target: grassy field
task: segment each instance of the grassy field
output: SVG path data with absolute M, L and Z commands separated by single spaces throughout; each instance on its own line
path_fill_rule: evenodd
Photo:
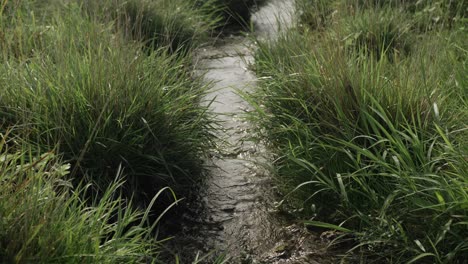
M 334 245 L 349 248 L 348 254 L 364 263 L 463 263 L 468 257 L 468 107 L 467 59 L 468 55 L 467 1 L 377 1 L 361 0 L 345 1 L 297 0 L 297 26 L 280 36 L 278 40 L 260 42 L 254 67 L 260 80 L 258 91 L 246 96 L 257 109 L 250 117 L 258 126 L 259 140 L 266 140 L 275 157 L 274 165 L 277 185 L 284 195 L 283 207 L 298 210 L 296 217 L 312 228 L 330 229 L 335 231 Z

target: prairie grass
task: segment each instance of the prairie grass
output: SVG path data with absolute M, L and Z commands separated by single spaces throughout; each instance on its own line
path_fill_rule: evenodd
M 448 13 L 447 18 L 452 24 L 436 26 L 426 24 L 425 30 L 414 26 L 419 18 L 416 11 L 402 11 L 405 3 L 383 6 L 360 6 L 365 1 L 357 1 L 353 6 L 347 1 L 331 1 L 324 10 L 331 9 L 321 14 L 304 14 L 309 9 L 300 9 L 300 25 L 273 41 L 260 42 L 254 67 L 260 79 L 260 88 L 253 94 L 245 96 L 257 109 L 250 117 L 258 126 L 259 139 L 268 140 L 270 149 L 276 154 L 275 165 L 277 185 L 285 196 L 283 205 L 302 210 L 297 216 L 307 225 L 335 229 L 343 233 L 333 242 L 338 243 L 347 241 L 351 243 L 349 253 L 360 256 L 363 263 L 462 263 L 467 258 L 468 246 L 468 197 L 467 126 L 468 120 L 466 67 L 468 51 L 462 5 Z M 308 5 L 319 5 L 322 1 L 308 1 Z M 298 7 L 302 8 L 306 1 L 298 1 Z

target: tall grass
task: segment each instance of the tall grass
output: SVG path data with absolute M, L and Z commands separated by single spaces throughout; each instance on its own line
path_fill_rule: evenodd
M 87 200 L 85 195 L 92 186 L 86 183 L 75 188 L 67 178 L 71 164 L 61 163 L 52 151 L 36 156 L 28 146 L 17 145 L 6 135 L 2 135 L 0 143 L 0 246 L 0 263 L 84 263 L 155 263 L 160 246 L 153 233 L 154 226 L 146 224 L 148 214 L 132 209 L 131 202 L 120 198 L 120 191 L 123 181 L 117 179 L 105 190 L 100 200 Z
M 463 40 L 468 35 L 461 23 L 424 32 L 410 26 L 417 15 L 410 13 L 397 14 L 399 7 L 361 7 L 350 9 L 347 1 L 335 1 L 329 5 L 339 10 L 336 16 L 326 16 L 329 20 L 325 27 L 317 28 L 315 24 L 302 22 L 302 26 L 285 33 L 277 41 L 260 43 L 256 56 L 255 70 L 261 79 L 259 91 L 247 97 L 256 107 L 256 112 L 249 117 L 258 125 L 260 138 L 268 140 L 270 147 L 277 156 L 275 163 L 278 185 L 285 195 L 285 202 L 291 206 L 304 209 L 300 216 L 306 225 L 329 227 L 352 234 L 340 237 L 337 242 L 352 238 L 350 253 L 360 253 L 364 262 L 419 263 L 464 263 L 468 246 L 468 206 L 467 126 L 467 100 L 466 79 L 467 47 Z M 387 19 L 382 13 L 390 14 Z
M 49 13 L 44 19 L 36 17 L 33 12 L 26 12 L 23 5 L 11 11 L 11 19 L 2 19 L 0 27 L 7 37 L 1 40 L 3 62 L 0 68 L 0 77 L 4 89 L 0 93 L 0 115 L 3 121 L 3 130 L 16 125 L 14 132 L 32 144 L 37 144 L 43 149 L 51 149 L 58 144 L 58 150 L 73 167 L 72 176 L 89 175 L 103 187 L 112 178 L 120 164 L 126 169 L 131 192 L 136 190 L 151 197 L 161 186 L 181 184 L 195 180 L 201 168 L 201 157 L 211 146 L 212 135 L 210 131 L 212 120 L 205 107 L 199 105 L 200 101 L 207 88 L 199 78 L 191 76 L 190 57 L 172 54 L 164 47 L 149 53 L 143 52 L 141 44 L 130 42 L 109 24 L 99 23 L 83 14 L 77 5 L 69 4 L 54 12 Z
M 186 53 L 204 42 L 208 40 L 210 33 L 219 22 L 220 19 L 216 13 L 221 8 L 212 4 L 212 0 L 201 3 L 194 0 L 158 0 L 154 1 L 144 0 L 133 0 L 129 1 L 117 0 L 106 1 L 76 0 L 88 14 L 102 21 L 115 21 L 117 28 L 129 38 L 143 42 L 149 48 L 154 50 L 163 47 L 167 47 L 173 53 Z
M 217 23 L 218 23 L 218 28 L 234 25 L 248 27 L 250 19 L 252 13 L 257 6 L 262 4 L 266 2 L 266 0 L 196 0 L 200 5 L 205 6 L 212 7 L 208 10 L 214 11 L 214 14 L 218 15 L 220 19 Z
M 162 188 L 169 185 L 180 195 L 186 194 L 194 182 L 199 181 L 203 170 L 202 160 L 204 155 L 213 145 L 214 135 L 211 130 L 214 118 L 201 101 L 209 86 L 193 75 L 191 66 L 193 49 L 202 44 L 217 22 L 206 5 L 195 7 L 195 3 L 186 1 L 90 1 L 32 0 L 16 1 L 0 0 L 0 132 L 2 136 L 0 147 L 0 262 L 69 263 L 153 263 L 158 261 L 161 242 L 155 240 L 156 232 L 155 227 L 166 210 L 173 205 L 174 194 Z M 144 212 L 134 209 L 148 207 Z
M 333 5 L 334 5 L 333 1 L 321 0 L 307 1 L 309 0 L 305 0 L 301 1 L 296 1 L 297 16 L 300 22 L 299 27 L 308 29 L 321 30 L 328 26 L 329 22 L 334 10 Z
M 337 27 L 337 30 L 344 30 L 336 33 L 340 36 L 345 36 L 346 45 L 352 48 L 358 49 L 367 54 L 379 58 L 384 55 L 393 60 L 395 56 L 408 55 L 411 51 L 411 46 L 414 41 L 410 33 L 411 25 L 407 20 L 405 15 L 398 11 L 390 9 L 357 11 L 351 16 L 345 18 L 337 23 L 343 23 L 343 27 Z
M 465 0 L 458 1 L 446 0 L 439 1 L 429 0 L 425 1 L 403 0 L 386 0 L 382 1 L 370 0 L 354 0 L 348 2 L 348 7 L 354 10 L 358 10 L 369 9 L 373 10 L 390 8 L 403 13 L 407 13 L 411 15 L 411 19 L 417 29 L 423 32 L 430 30 L 436 30 L 442 28 L 452 28 L 454 25 L 465 22 L 468 14 L 468 2 Z M 344 6 L 347 3 L 342 2 Z

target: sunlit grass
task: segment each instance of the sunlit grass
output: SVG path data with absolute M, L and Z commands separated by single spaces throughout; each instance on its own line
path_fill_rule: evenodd
M 170 53 L 163 47 L 148 54 L 142 51 L 142 45 L 128 42 L 121 34 L 115 33 L 113 28 L 86 18 L 76 6 L 71 5 L 67 7 L 68 16 L 54 15 L 44 24 L 29 15 L 16 15 L 16 20 L 2 21 L 2 30 L 11 32 L 11 39 L 4 40 L 3 63 L 0 69 L 0 78 L 3 84 L 0 106 L 4 130 L 10 126 L 19 125 L 13 132 L 32 144 L 37 144 L 43 149 L 51 149 L 57 145 L 65 160 L 73 164 L 72 176 L 93 175 L 95 181 L 105 185 L 107 180 L 112 179 L 118 166 L 125 167 L 129 176 L 130 189 L 150 196 L 160 185 L 177 184 L 193 180 L 200 171 L 201 156 L 211 147 L 211 119 L 206 107 L 200 106 L 200 101 L 207 88 L 200 80 L 191 75 L 190 57 Z M 28 31 L 36 32 L 37 38 L 32 38 Z
M 193 189 L 188 187 L 201 180 L 204 156 L 213 146 L 214 134 L 211 127 L 215 119 L 201 99 L 209 87 L 192 74 L 192 50 L 204 42 L 217 19 L 210 22 L 209 12 L 185 1 L 156 1 L 167 4 L 164 9 L 156 8 L 156 2 L 144 1 L 16 1 L 0 0 L 0 120 L 0 133 L 11 138 L 1 147 L 0 224 L 0 262 L 65 263 L 156 263 L 162 242 L 156 241 L 159 218 L 173 205 L 174 195 L 164 186 L 171 186 L 181 197 Z M 148 208 L 142 213 L 135 208 Z
M 259 90 L 251 95 L 245 95 L 257 109 L 250 117 L 258 126 L 260 138 L 268 140 L 270 148 L 276 155 L 275 163 L 277 183 L 285 196 L 284 204 L 303 210 L 298 217 L 308 220 L 308 224 L 353 233 L 354 245 L 349 253 L 360 252 L 364 261 L 404 263 L 409 262 L 463 263 L 468 248 L 467 237 L 468 172 L 467 159 L 467 102 L 466 77 L 467 47 L 463 40 L 468 35 L 461 23 L 424 30 L 414 26 L 415 13 L 405 13 L 396 7 L 349 7 L 346 1 L 335 1 L 326 7 L 333 9 L 319 19 L 309 23 L 303 19 L 312 18 L 317 19 L 317 14 L 302 15 L 299 27 L 283 34 L 277 41 L 260 42 L 256 57 L 255 69 L 261 78 Z

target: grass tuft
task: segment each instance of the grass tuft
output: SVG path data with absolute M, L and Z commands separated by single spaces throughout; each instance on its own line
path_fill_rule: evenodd
M 14 20 L 3 20 L 1 25 L 2 31 L 14 31 L 13 38 L 3 40 L 3 63 L 0 69 L 0 77 L 5 87 L 0 94 L 0 115 L 3 120 L 3 129 L 16 126 L 14 132 L 30 143 L 39 145 L 41 149 L 51 149 L 58 144 L 58 150 L 73 166 L 72 176 L 93 175 L 93 180 L 105 187 L 120 165 L 125 167 L 129 176 L 130 190 L 139 190 L 151 197 L 158 188 L 169 183 L 178 184 L 193 181 L 200 169 L 200 158 L 212 145 L 211 125 L 213 121 L 206 108 L 199 104 L 207 88 L 200 80 L 191 75 L 190 58 L 169 53 L 164 47 L 147 54 L 143 52 L 139 43 L 129 43 L 122 34 L 115 33 L 110 25 L 97 23 L 84 15 L 76 5 L 70 4 L 66 9 L 67 16 L 61 16 L 59 12 L 50 14 L 46 21 L 41 21 L 30 15 L 22 15 L 23 10 L 18 10 Z M 34 40 L 27 31 L 37 32 L 41 36 Z M 13 51 L 9 47 L 20 47 Z
M 155 263 L 161 245 L 154 237 L 151 226 L 144 225 L 148 219 L 145 213 L 132 209 L 131 202 L 120 197 L 121 188 L 124 182 L 118 178 L 106 189 L 99 200 L 89 200 L 85 197 L 88 189 L 94 187 L 87 183 L 74 188 L 67 177 L 70 171 L 70 164 L 60 162 L 53 152 L 48 152 L 38 156 L 31 151 L 28 146 L 22 148 L 15 145 L 6 135 L 2 135 L 0 146 L 0 208 L 2 215 L 0 222 L 0 261 L 7 263 L 109 263 L 123 262 L 130 263 Z

